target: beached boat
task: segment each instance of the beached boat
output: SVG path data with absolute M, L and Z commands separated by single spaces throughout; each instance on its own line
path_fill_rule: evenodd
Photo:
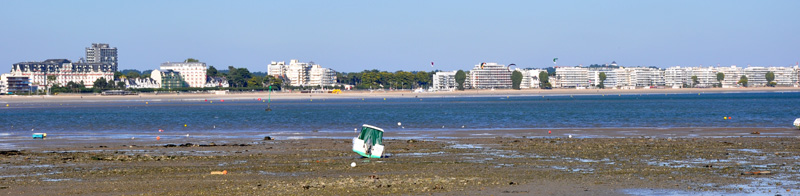
M 797 118 L 794 122 L 793 124 L 795 128 L 800 129 L 800 118 Z
M 364 157 L 373 158 L 381 158 L 383 154 L 384 150 L 384 146 L 382 143 L 384 130 L 380 128 L 365 124 L 361 127 L 361 131 L 357 137 L 353 138 L 353 151 Z

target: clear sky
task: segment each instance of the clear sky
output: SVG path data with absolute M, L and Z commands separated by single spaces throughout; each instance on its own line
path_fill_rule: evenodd
M 559 57 L 558 66 L 601 64 L 615 61 L 624 66 L 655 66 L 660 67 L 714 65 L 793 66 L 800 58 L 800 1 L 733 1 L 729 0 L 675 1 L 640 0 L 622 1 L 304 1 L 100 1 L 74 1 L 5 0 L 0 3 L 0 66 L 0 73 L 8 73 L 13 63 L 58 58 L 77 60 L 85 55 L 84 48 L 94 43 L 108 43 L 119 50 L 119 69 L 155 69 L 163 62 L 195 58 L 221 69 L 228 66 L 245 67 L 253 71 L 265 71 L 269 61 L 313 61 L 325 67 L 347 72 L 369 69 L 418 71 L 469 69 L 480 62 L 514 63 L 521 68 L 540 68 L 553 66 L 552 58 Z

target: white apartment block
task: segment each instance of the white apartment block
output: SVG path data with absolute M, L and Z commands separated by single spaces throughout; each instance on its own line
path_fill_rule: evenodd
M 559 81 L 559 86 L 557 87 L 565 88 L 588 87 L 591 83 L 588 77 L 588 69 L 580 67 L 557 67 L 556 70 L 556 77 Z
M 200 88 L 205 87 L 207 75 L 207 67 L 205 63 L 199 62 L 167 62 L 161 64 L 160 69 L 167 70 L 172 70 L 179 73 L 182 79 L 191 87 L 196 87 Z
M 327 68 L 323 68 L 319 65 L 315 64 L 316 65 L 311 65 L 309 72 L 309 76 L 308 85 L 313 86 L 332 86 L 336 84 L 336 73 L 334 70 Z
M 600 76 L 599 78 L 600 73 L 605 73 L 607 79 L 603 81 L 605 88 L 610 88 L 617 89 L 628 84 L 620 79 L 622 78 L 626 78 L 624 75 L 628 73 L 623 69 L 616 68 L 598 68 L 600 69 L 589 68 L 588 72 L 588 79 L 592 85 L 596 86 L 600 84 Z
M 547 72 L 546 70 L 540 69 L 522 70 L 516 69 L 516 70 L 521 72 L 523 76 L 523 78 L 520 85 L 520 88 L 540 88 L 540 84 L 539 75 L 542 72 Z
M 268 75 L 270 75 L 276 77 L 282 77 L 286 75 L 285 70 L 286 72 L 286 66 L 284 61 L 279 62 L 273 61 L 268 65 Z
M 716 77 L 717 69 L 710 67 L 687 67 L 686 72 L 689 77 L 687 85 L 691 85 L 694 81 L 690 78 L 697 75 L 698 84 L 694 87 L 702 87 L 707 88 L 711 87 L 715 84 L 719 84 Z
M 664 70 L 665 74 L 665 86 L 673 88 L 681 88 L 685 85 L 683 84 L 688 84 L 688 79 L 690 78 L 687 74 L 685 69 L 679 66 L 674 66 L 676 67 L 670 67 Z
M 794 86 L 798 84 L 798 68 L 796 67 L 769 67 L 768 69 L 769 71 L 774 73 L 775 76 L 774 83 L 775 81 L 777 86 Z
M 470 88 L 481 89 L 504 89 L 511 88 L 512 83 L 511 80 L 511 73 L 505 65 L 501 65 L 496 63 L 483 63 L 475 66 L 470 72 L 468 76 L 469 84 Z
M 300 62 L 293 58 L 287 66 L 284 62 L 272 62 L 268 67 L 268 74 L 273 76 L 282 78 L 287 81 L 290 86 L 332 86 L 336 84 L 336 71 L 329 68 L 324 68 L 317 64 Z
M 748 68 L 744 68 L 744 73 L 747 77 L 748 81 L 747 87 L 762 87 L 767 85 L 766 77 L 765 77 L 767 72 L 769 72 L 769 69 L 765 67 L 746 67 Z
M 455 75 L 458 71 L 452 71 L 448 72 L 437 72 L 433 74 L 432 83 L 432 87 L 430 87 L 434 90 L 440 90 L 451 91 L 456 89 L 458 85 L 455 79 Z
M 741 76 L 744 75 L 743 69 L 734 65 L 733 66 L 727 67 L 718 67 L 716 68 L 718 73 L 723 73 L 724 77 L 723 81 L 722 82 L 722 87 L 725 88 L 735 88 L 739 86 L 738 84 L 737 84 Z

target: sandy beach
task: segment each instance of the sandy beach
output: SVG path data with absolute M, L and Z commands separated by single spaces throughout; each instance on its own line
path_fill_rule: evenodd
M 96 94 L 75 94 L 41 95 L 28 96 L 24 95 L 14 95 L 0 96 L 0 103 L 29 102 L 43 102 L 102 101 L 127 100 L 179 99 L 184 100 L 211 99 L 255 99 L 260 98 L 265 99 L 269 97 L 275 100 L 296 99 L 343 99 L 352 98 L 356 99 L 365 98 L 426 98 L 449 97 L 492 96 L 543 96 L 574 95 L 619 95 L 642 94 L 682 94 L 725 93 L 766 92 L 800 92 L 800 88 L 788 87 L 777 87 L 773 88 L 689 88 L 673 89 L 669 88 L 663 89 L 551 89 L 547 90 L 535 89 L 511 90 L 507 89 L 499 90 L 474 90 L 427 92 L 417 93 L 410 90 L 364 90 L 344 91 L 340 94 L 320 93 L 302 93 L 298 91 L 274 92 L 270 95 L 266 92 L 229 92 L 222 94 L 203 92 L 163 93 L 142 93 L 138 95 L 130 95 L 122 96 L 118 95 L 108 96 Z

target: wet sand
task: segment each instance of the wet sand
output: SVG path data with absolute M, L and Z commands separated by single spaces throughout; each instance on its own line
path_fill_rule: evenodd
M 388 157 L 380 159 L 365 159 L 350 151 L 352 132 L 305 133 L 298 138 L 295 133 L 276 134 L 273 140 L 242 137 L 229 139 L 221 138 L 166 137 L 158 142 L 153 138 L 105 140 L 73 140 L 55 137 L 44 140 L 30 140 L 21 151 L 6 150 L 0 153 L 0 192 L 6 195 L 302 195 L 573 195 L 670 194 L 674 195 L 697 194 L 797 194 L 800 186 L 800 132 L 787 128 L 739 128 L 735 129 L 703 128 L 650 129 L 642 128 L 610 129 L 477 130 L 448 133 L 429 133 L 399 134 L 387 132 L 385 143 Z M 770 175 L 742 175 L 753 171 L 770 171 Z M 211 175 L 215 171 L 227 171 L 226 175 Z M 316 134 L 325 138 L 313 138 Z M 349 167 L 354 161 L 357 167 Z

